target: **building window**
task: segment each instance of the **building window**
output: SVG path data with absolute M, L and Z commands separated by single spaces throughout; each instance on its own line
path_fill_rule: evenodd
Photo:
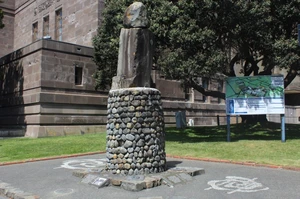
M 48 36 L 49 36 L 49 16 L 47 16 L 43 18 L 43 37 Z
M 206 91 L 208 88 L 209 82 L 207 78 L 202 78 L 202 86 Z M 203 95 L 203 99 L 202 97 L 203 102 L 206 102 L 207 100 L 207 96 Z
M 35 22 L 32 26 L 32 42 L 36 41 L 38 38 L 38 22 Z
M 82 81 L 83 77 L 82 79 L 83 74 L 83 70 L 82 67 L 75 66 L 75 85 L 82 85 Z
M 185 101 L 190 101 L 190 88 L 185 87 L 184 89 L 185 95 Z
M 62 9 L 60 9 L 56 11 L 55 16 L 55 40 L 62 41 Z
M 222 80 L 218 80 L 218 90 L 219 92 L 223 92 L 223 81 Z M 218 98 L 218 103 L 221 103 L 222 101 L 222 99 L 220 98 Z

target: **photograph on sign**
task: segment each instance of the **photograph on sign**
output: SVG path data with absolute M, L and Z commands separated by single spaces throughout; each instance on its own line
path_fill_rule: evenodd
M 248 115 L 271 114 L 284 114 L 284 80 L 283 76 L 249 76 L 245 77 L 230 77 L 226 79 L 226 115 Z

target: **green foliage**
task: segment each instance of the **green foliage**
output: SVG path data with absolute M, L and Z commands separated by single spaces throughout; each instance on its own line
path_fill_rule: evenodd
M 150 29 L 155 34 L 156 48 L 154 59 L 154 64 L 168 78 L 179 80 L 186 85 L 206 94 L 204 89 L 200 89 L 197 79 L 201 77 L 213 77 L 217 73 L 229 76 L 235 76 L 240 72 L 247 76 L 251 74 L 256 75 L 270 75 L 275 66 L 287 69 L 289 73 L 286 78 L 291 78 L 288 82 L 292 80 L 300 71 L 297 63 L 300 59 L 300 50 L 297 44 L 297 33 L 296 28 L 299 21 L 299 0 L 286 1 L 272 0 L 261 1 L 225 0 L 189 0 L 185 1 L 157 0 L 141 0 L 147 8 L 151 24 Z M 98 66 L 98 71 L 95 75 L 97 82 L 97 88 L 103 89 L 110 85 L 112 77 L 116 74 L 118 50 L 119 37 L 124 11 L 133 2 L 128 0 L 107 0 L 102 24 L 98 31 L 98 35 L 94 38 L 95 54 L 95 61 Z M 241 62 L 241 70 L 236 71 L 234 65 Z

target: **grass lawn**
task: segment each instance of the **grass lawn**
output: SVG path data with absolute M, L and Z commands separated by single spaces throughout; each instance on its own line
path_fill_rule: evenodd
M 166 150 L 167 154 L 192 157 L 205 158 L 211 158 L 235 161 L 265 164 L 271 164 L 281 166 L 285 166 L 300 167 L 300 133 L 298 125 L 286 125 L 286 137 L 287 141 L 284 143 L 281 142 L 281 133 L 280 124 L 269 123 L 262 126 L 261 124 L 253 125 L 244 125 L 240 124 L 231 126 L 231 142 L 226 142 L 226 126 L 216 127 L 196 127 L 183 130 L 179 130 L 175 128 L 168 128 L 167 135 Z
M 22 160 L 37 158 L 56 156 L 83 153 L 101 151 L 105 151 L 106 143 L 106 133 L 100 133 L 98 134 L 92 134 L 80 135 L 57 137 L 50 137 L 34 139 L 35 138 L 16 138 L 0 139 L 0 162 L 4 162 Z
M 235 161 L 248 162 L 267 164 L 271 164 L 281 166 L 290 166 L 300 168 L 300 134 L 298 125 L 286 125 L 286 137 L 287 141 L 284 143 L 281 142 L 281 134 L 280 125 L 268 123 L 263 126 L 259 124 L 255 125 L 232 125 L 231 130 L 231 143 L 226 142 L 226 126 L 212 127 L 198 127 L 188 128 L 184 130 L 180 130 L 175 128 L 166 128 L 166 153 L 171 155 L 191 157 L 208 158 L 212 158 Z M 41 138 L 37 139 L 27 138 L 18 138 L 0 139 L 0 163 L 14 161 L 45 157 L 100 151 L 105 151 L 106 141 L 106 133 L 100 133 L 98 134 L 92 134 L 73 136 Z

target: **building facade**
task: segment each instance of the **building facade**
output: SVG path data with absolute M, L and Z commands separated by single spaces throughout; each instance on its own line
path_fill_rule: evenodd
M 35 41 L 44 37 L 50 37 L 55 40 L 86 46 L 92 46 L 91 39 L 96 34 L 97 29 L 101 22 L 101 15 L 104 5 L 104 0 L 23 0 L 4 0 L 0 7 L 4 12 L 5 16 L 4 18 L 5 28 L 0 31 L 1 38 L 0 49 L 1 49 L 0 56 L 1 57 L 13 51 L 30 44 Z
M 101 24 L 101 19 L 104 6 L 104 0 L 1 0 L 0 7 L 4 12 L 4 20 L 5 28 L 0 30 L 0 136 L 20 136 L 39 137 L 78 134 L 105 132 L 107 118 L 107 91 L 96 91 L 94 87 L 95 83 L 92 76 L 96 69 L 96 65 L 92 60 L 94 52 L 92 45 L 92 37 L 97 34 L 97 29 Z M 195 125 L 210 125 L 225 124 L 225 102 L 221 99 L 204 96 L 192 89 L 183 91 L 179 82 L 165 79 L 159 75 L 158 71 L 152 70 L 152 78 L 157 88 L 162 93 L 165 122 L 168 127 L 176 124 L 175 113 L 181 111 L 186 113 L 187 120 L 193 119 Z M 222 81 L 211 79 L 199 79 L 203 86 L 211 90 L 226 91 Z
M 1 74 L 0 83 L 0 136 L 11 136 L 15 135 L 37 137 L 77 134 L 104 132 L 106 127 L 107 107 L 107 91 L 97 91 L 93 88 L 95 83 L 92 76 L 97 68 L 92 60 L 94 52 L 92 46 L 92 39 L 101 23 L 101 16 L 104 6 L 104 0 L 6 0 L 0 5 L 5 15 L 4 20 L 5 28 L 0 31 L 1 40 L 0 47 L 0 70 Z M 192 91 L 184 92 L 177 81 L 165 80 L 156 71 L 152 71 L 152 76 L 157 88 L 161 91 L 164 102 L 165 125 L 175 125 L 175 112 L 184 111 L 187 117 L 195 119 L 195 124 L 212 125 L 217 125 L 217 115 L 224 115 L 225 106 L 222 100 L 203 96 L 199 93 Z M 202 81 L 208 86 L 208 80 Z M 219 121 L 225 123 L 225 117 Z M 211 85 L 217 85 L 215 81 Z

